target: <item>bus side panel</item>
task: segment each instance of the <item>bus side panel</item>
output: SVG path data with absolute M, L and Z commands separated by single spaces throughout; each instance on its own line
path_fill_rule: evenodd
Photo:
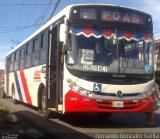
M 40 84 L 43 83 L 45 86 L 45 74 L 41 72 L 42 66 L 39 66 L 35 67 L 23 70 L 20 71 L 20 77 L 19 79 L 21 83 L 21 88 L 23 93 L 23 97 L 27 98 L 26 99 L 25 103 L 28 103 L 29 104 L 37 107 L 38 105 L 38 89 Z
M 16 71 L 9 73 L 9 86 L 8 90 L 9 88 L 8 95 L 12 97 L 13 97 L 14 94 L 15 99 L 23 102 L 26 102 L 25 98 L 23 96 L 23 92 L 21 91 L 22 89 L 21 88 L 21 84 L 19 78 L 20 76 L 19 71 Z
M 24 70 L 16 71 L 9 73 L 10 82 L 9 83 L 9 96 L 12 96 L 12 92 L 13 86 L 14 84 L 15 99 L 16 99 L 23 102 L 37 107 L 38 105 L 38 99 L 37 101 L 38 91 L 39 86 L 42 82 L 45 86 L 45 74 L 41 72 L 42 66 L 37 66 L 37 67 L 25 69 Z
M 19 97 L 17 93 L 17 89 L 15 80 L 14 76 L 14 72 L 11 72 L 8 74 L 9 78 L 9 82 L 8 91 L 8 95 L 12 97 L 13 93 L 12 95 L 13 91 L 14 88 L 15 93 L 14 91 L 15 95 L 15 99 L 19 100 Z

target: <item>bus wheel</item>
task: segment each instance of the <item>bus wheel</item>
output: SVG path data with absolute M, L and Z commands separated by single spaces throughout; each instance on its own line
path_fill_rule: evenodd
M 49 118 L 51 112 L 49 112 L 51 111 L 47 109 L 47 100 L 46 96 L 47 98 L 45 89 L 44 87 L 42 94 L 41 101 L 41 111 L 44 116 L 44 117 Z
M 155 113 L 153 112 L 149 112 L 145 113 L 146 117 L 146 121 L 148 126 L 155 126 Z
M 12 101 L 14 104 L 18 104 L 18 100 L 15 99 L 15 90 L 13 85 L 12 87 Z

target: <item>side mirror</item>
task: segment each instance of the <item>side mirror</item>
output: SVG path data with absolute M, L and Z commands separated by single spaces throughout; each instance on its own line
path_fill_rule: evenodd
M 66 25 L 65 24 L 61 24 L 60 26 L 59 37 L 60 42 L 65 42 L 66 36 Z
M 67 64 L 74 64 L 74 62 L 73 55 L 71 51 L 67 51 Z

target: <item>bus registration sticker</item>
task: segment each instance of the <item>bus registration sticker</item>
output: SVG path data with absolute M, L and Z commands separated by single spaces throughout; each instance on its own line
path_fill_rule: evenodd
M 124 106 L 123 101 L 112 101 L 112 107 L 119 108 L 123 108 Z

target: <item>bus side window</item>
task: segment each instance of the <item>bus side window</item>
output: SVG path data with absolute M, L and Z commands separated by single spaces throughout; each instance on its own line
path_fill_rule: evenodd
M 26 68 L 31 66 L 31 55 L 32 47 L 32 43 L 30 41 L 26 46 L 26 53 L 25 62 L 25 66 Z
M 10 67 L 11 59 L 10 55 L 6 57 L 5 62 L 5 68 L 6 70 L 5 69 L 6 73 L 9 73 L 10 69 Z
M 14 58 L 13 65 L 13 72 L 15 70 L 15 66 L 16 60 L 17 50 L 14 54 Z
M 46 32 L 42 34 L 41 35 L 41 39 L 40 43 L 41 41 L 40 48 L 40 64 L 44 64 L 46 61 L 46 48 L 48 44 L 47 45 L 48 39 L 47 32 Z
M 10 57 L 10 64 L 9 71 L 11 72 L 13 68 L 12 65 L 12 55 L 14 54 L 11 54 Z
M 33 45 L 32 52 L 32 65 L 37 66 L 39 63 L 39 38 L 37 38 L 33 40 L 33 44 L 32 47 Z
M 19 58 L 20 50 L 17 50 L 15 54 L 15 63 L 14 67 L 15 69 L 13 70 L 18 70 L 19 68 Z
M 36 40 L 34 38 L 32 45 L 32 55 L 31 62 L 33 66 L 35 61 L 34 59 L 35 55 L 34 51 L 35 53 L 35 42 Z
M 15 62 L 14 64 L 15 61 L 16 53 L 15 51 L 11 56 L 11 62 L 10 67 L 10 71 L 14 71 Z
M 25 49 L 23 47 L 20 51 L 20 69 L 23 69 L 24 65 L 24 61 L 25 53 Z

